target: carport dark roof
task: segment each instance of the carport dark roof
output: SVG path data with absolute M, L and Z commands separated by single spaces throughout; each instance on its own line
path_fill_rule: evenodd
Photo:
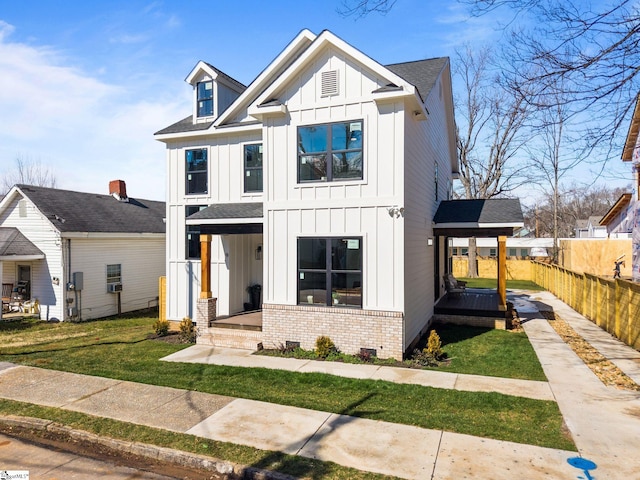
M 481 236 L 512 235 L 513 228 L 523 226 L 524 220 L 519 199 L 481 199 L 479 200 L 451 200 L 441 202 L 434 217 L 434 228 L 437 234 L 452 236 Z
M 202 210 L 191 215 L 186 219 L 190 221 L 195 220 L 199 221 L 208 220 L 250 219 L 261 219 L 263 216 L 263 203 L 259 202 L 243 202 L 241 203 L 236 203 L 214 204 Z
M 13 257 L 40 257 L 44 258 L 43 252 L 30 241 L 15 227 L 0 227 L 0 258 L 5 259 L 10 259 Z
M 20 190 L 57 229 L 62 232 L 93 232 L 116 233 L 165 233 L 165 224 L 164 219 L 166 215 L 165 202 L 148 200 L 136 199 L 129 197 L 128 202 L 120 201 L 112 196 L 26 185 L 16 185 Z

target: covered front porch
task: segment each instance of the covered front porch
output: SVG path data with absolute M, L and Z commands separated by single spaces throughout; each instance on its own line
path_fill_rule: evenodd
M 497 256 L 496 289 L 465 289 L 461 291 L 451 292 L 440 291 L 442 294 L 434 307 L 434 320 L 445 323 L 451 323 L 482 326 L 494 328 L 506 328 L 509 315 L 507 301 L 506 281 L 507 277 L 506 262 L 506 238 L 513 235 L 514 229 L 525 225 L 520 204 L 519 199 L 488 199 L 484 200 L 453 200 L 441 202 L 434 218 L 434 236 L 445 239 L 446 253 L 438 256 L 438 260 L 444 258 L 444 268 L 438 267 L 439 272 L 444 271 L 444 276 L 451 275 L 451 254 L 448 238 L 473 237 L 497 237 Z

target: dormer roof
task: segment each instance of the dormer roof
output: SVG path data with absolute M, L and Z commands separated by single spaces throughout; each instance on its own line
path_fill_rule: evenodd
M 199 61 L 186 78 L 185 81 L 193 86 L 203 74 L 209 76 L 214 80 L 225 84 L 239 93 L 241 93 L 247 88 L 245 85 L 208 63 L 203 61 Z

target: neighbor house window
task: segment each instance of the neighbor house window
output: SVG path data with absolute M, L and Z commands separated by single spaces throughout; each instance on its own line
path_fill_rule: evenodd
M 524 248 L 520 250 L 520 256 L 523 257 L 527 257 L 529 254 L 528 249 Z
M 121 264 L 111 264 L 107 265 L 106 272 L 106 281 L 107 285 L 112 284 L 118 284 L 122 283 L 121 268 Z
M 468 256 L 468 248 L 462 247 L 461 250 L 461 255 L 466 256 Z
M 192 194 L 207 193 L 208 183 L 208 174 L 207 149 L 197 149 L 195 150 L 188 150 L 185 152 L 186 168 L 186 194 Z
M 509 251 L 509 256 L 512 257 L 516 257 L 517 255 L 517 249 L 515 248 L 510 248 Z
M 213 81 L 205 81 L 197 83 L 197 117 L 204 117 L 213 115 Z
M 298 238 L 298 303 L 328 306 L 349 307 L 362 307 L 362 238 L 357 236 L 352 238 Z
M 363 178 L 363 120 L 325 124 L 298 127 L 298 179 L 299 183 L 308 182 L 325 182 Z
M 435 173 L 434 174 L 435 183 L 434 185 L 435 191 L 435 196 L 436 202 L 438 199 L 438 164 L 436 161 L 434 164 Z
M 186 225 L 186 248 L 185 259 L 200 259 L 200 225 Z M 189 205 L 185 207 L 185 217 L 187 218 L 191 215 L 207 207 L 206 205 Z
M 263 192 L 263 149 L 262 144 L 244 145 L 244 167 L 245 171 L 244 182 L 244 192 Z
M 490 248 L 489 251 L 489 256 L 491 257 L 495 257 L 497 254 L 497 249 L 495 248 Z

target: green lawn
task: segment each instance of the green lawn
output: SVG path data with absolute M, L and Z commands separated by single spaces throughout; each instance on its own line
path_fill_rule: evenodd
M 497 289 L 497 279 L 493 278 L 468 278 L 462 277 L 458 279 L 467 282 L 467 287 L 472 288 L 482 288 Z M 507 289 L 514 289 L 538 291 L 545 290 L 532 281 L 524 280 L 507 280 Z
M 49 324 L 29 322 L 0 322 L 0 360 L 41 367 L 244 398 L 356 416 L 373 419 L 555 448 L 576 449 L 564 432 L 562 418 L 555 402 L 534 400 L 493 393 L 465 392 L 378 381 L 350 379 L 317 373 L 299 373 L 265 369 L 158 362 L 160 358 L 185 347 L 147 339 L 154 317 L 80 323 Z M 501 343 L 492 338 L 493 332 L 479 332 L 451 342 L 445 349 L 451 356 L 460 360 L 474 349 L 475 360 L 470 355 L 457 368 L 469 370 L 483 358 L 492 359 L 483 363 L 507 362 L 503 354 L 490 353 L 491 346 L 514 340 L 513 351 L 526 350 L 524 339 L 506 331 Z M 455 337 L 442 329 L 442 337 L 449 339 Z M 507 371 L 516 369 L 513 362 L 506 365 Z M 480 342 L 481 349 L 476 342 L 483 337 L 490 340 Z

